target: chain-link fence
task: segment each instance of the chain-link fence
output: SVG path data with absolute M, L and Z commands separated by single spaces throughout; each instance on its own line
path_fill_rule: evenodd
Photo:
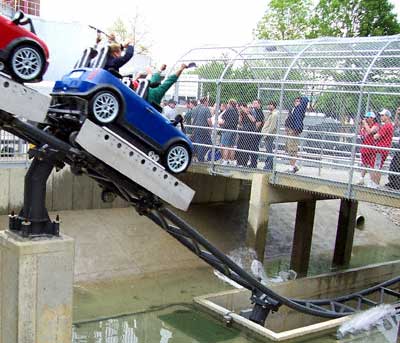
M 187 53 L 178 63 L 196 62 L 198 68 L 190 73 L 190 78 L 181 77 L 172 95 L 185 106 L 184 100 L 192 100 L 184 108 L 187 131 L 195 145 L 194 161 L 208 164 L 216 171 L 222 167 L 261 172 L 268 171 L 275 175 L 297 176 L 317 178 L 347 188 L 346 196 L 351 198 L 354 190 L 359 187 L 397 193 L 400 188 L 400 148 L 398 138 L 400 134 L 399 118 L 400 112 L 400 36 L 345 39 L 328 38 L 312 40 L 272 42 L 259 42 L 240 47 L 211 47 L 194 49 Z M 189 97 L 184 93 L 188 89 L 198 97 Z

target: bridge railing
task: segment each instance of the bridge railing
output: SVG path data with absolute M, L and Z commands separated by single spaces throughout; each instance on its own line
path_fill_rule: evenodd
M 12 165 L 26 165 L 28 162 L 28 157 L 27 152 L 29 148 L 28 144 L 23 140 L 16 136 L 4 130 L 0 130 L 0 168 Z
M 287 134 L 284 128 L 280 128 L 279 133 L 270 135 L 259 132 L 251 132 L 247 131 L 187 125 L 195 146 L 194 163 L 207 164 L 213 173 L 223 173 L 236 170 L 244 172 L 272 173 L 271 183 L 279 183 L 278 179 L 273 176 L 285 174 L 286 178 L 311 178 L 330 183 L 334 187 L 346 188 L 345 196 L 353 199 L 355 190 L 362 189 L 380 193 L 385 192 L 391 195 L 400 195 L 400 149 L 398 137 L 393 138 L 391 147 L 378 147 L 374 145 L 362 144 L 360 135 L 353 133 L 326 131 L 320 131 L 305 129 L 297 139 L 297 152 L 294 156 L 288 148 L 288 143 L 293 137 Z M 210 144 L 202 143 L 195 138 L 196 130 L 201 130 L 212 138 Z M 231 147 L 223 146 L 221 139 L 224 132 L 230 132 L 234 137 L 234 142 Z M 377 153 L 384 156 L 384 162 L 376 161 Z M 296 171 L 289 162 L 296 159 Z M 273 142 L 272 147 L 267 147 L 268 141 Z M 367 164 L 365 154 L 371 163 Z M 362 179 L 362 173 L 366 174 Z

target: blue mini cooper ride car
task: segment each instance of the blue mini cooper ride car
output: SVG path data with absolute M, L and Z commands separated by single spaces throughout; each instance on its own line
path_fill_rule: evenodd
M 166 118 L 153 106 L 141 97 L 110 72 L 100 68 L 84 68 L 75 69 L 56 82 L 51 94 L 53 99 L 53 111 L 64 112 L 64 117 L 74 118 L 71 114 L 85 112 L 77 104 L 83 100 L 86 105 L 86 117 L 100 125 L 105 126 L 156 160 L 160 160 L 167 170 L 175 174 L 184 172 L 189 166 L 191 161 L 193 146 L 189 138 L 172 122 Z

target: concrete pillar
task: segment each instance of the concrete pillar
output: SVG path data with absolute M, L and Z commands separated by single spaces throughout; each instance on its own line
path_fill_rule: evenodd
M 356 223 L 356 219 L 358 206 L 358 202 L 345 199 L 342 199 L 341 202 L 338 222 L 337 231 L 334 254 L 332 263 L 333 267 L 345 266 L 349 264 L 353 245 L 354 232 Z
M 251 189 L 247 228 L 246 239 L 247 245 L 255 250 L 260 261 L 264 261 L 265 248 L 269 214 L 269 191 L 268 176 L 264 174 L 254 174 L 253 176 Z
M 298 202 L 296 215 L 294 236 L 293 241 L 291 257 L 290 268 L 297 272 L 298 277 L 302 277 L 307 276 L 312 242 L 312 238 L 316 204 L 316 200 L 310 200 Z
M 9 231 L 0 231 L 0 343 L 71 343 L 72 337 L 72 312 L 73 278 L 74 243 L 73 239 L 65 236 L 32 240 L 24 239 Z

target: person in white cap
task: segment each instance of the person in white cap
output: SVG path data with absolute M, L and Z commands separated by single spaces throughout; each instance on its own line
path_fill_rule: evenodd
M 375 145 L 374 135 L 379 131 L 379 125 L 376 120 L 376 114 L 371 111 L 365 114 L 361 124 L 360 134 L 361 138 L 361 144 L 366 146 L 361 147 L 360 151 L 361 157 L 362 166 L 366 168 L 374 168 L 376 150 L 370 147 Z M 367 172 L 364 168 L 361 172 L 361 177 L 358 183 L 360 185 L 364 185 L 364 178 Z
M 393 125 L 391 121 L 391 113 L 388 109 L 384 109 L 379 113 L 381 118 L 381 125 L 378 132 L 374 134 L 375 146 L 385 148 L 390 148 L 392 144 L 394 129 Z M 381 169 L 389 153 L 389 150 L 383 149 L 377 149 L 374 167 L 375 170 L 379 170 Z M 379 186 L 381 177 L 381 172 L 375 171 L 371 175 L 371 187 L 376 188 Z

